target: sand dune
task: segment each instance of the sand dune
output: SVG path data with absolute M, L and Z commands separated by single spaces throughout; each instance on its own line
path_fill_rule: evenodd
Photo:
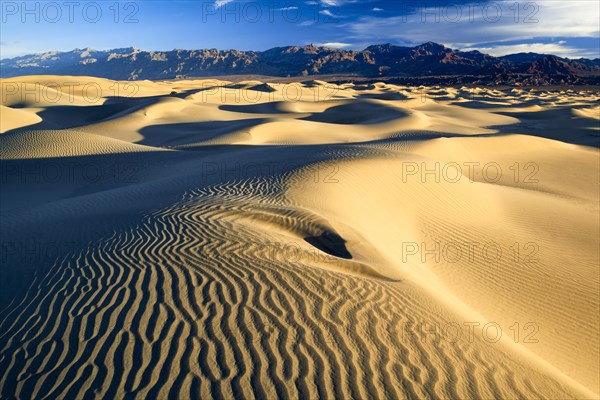
M 318 80 L 289 84 L 249 81 L 234 83 L 220 80 L 115 82 L 96 78 L 41 76 L 3 80 L 0 130 L 2 274 L 0 297 L 0 388 L 1 398 L 369 398 L 378 399 L 599 398 L 600 287 L 598 93 L 587 91 L 496 90 L 481 88 L 410 88 L 381 83 L 333 85 Z

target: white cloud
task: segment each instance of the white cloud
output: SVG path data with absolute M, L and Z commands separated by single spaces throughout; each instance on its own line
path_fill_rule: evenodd
M 502 0 L 491 3 L 465 4 L 461 6 L 451 6 L 415 9 L 409 15 L 388 17 L 366 16 L 358 20 L 344 25 L 348 32 L 347 38 L 357 42 L 376 42 L 380 40 L 394 40 L 400 43 L 422 43 L 430 40 L 447 44 L 452 44 L 456 47 L 474 47 L 482 43 L 520 41 L 543 37 L 598 37 L 600 33 L 598 18 L 600 11 L 600 2 L 596 1 L 575 0 L 562 2 L 551 0 L 542 0 L 526 3 L 520 2 L 516 3 L 512 0 Z M 519 5 L 519 13 L 515 14 L 515 4 Z
M 215 3 L 215 7 L 218 8 L 222 7 L 223 6 L 232 2 L 234 0 L 216 0 Z
M 324 10 L 319 11 L 320 14 L 333 18 L 334 18 L 338 17 L 330 11 L 331 10 L 326 9 Z
M 501 56 L 509 54 L 532 52 L 536 53 L 556 55 L 562 57 L 574 58 L 585 57 L 594 58 L 594 54 L 592 53 L 587 54 L 585 50 L 566 46 L 562 46 L 566 43 L 563 41 L 553 43 L 534 43 L 518 44 L 504 45 L 489 47 L 463 48 L 462 51 L 478 50 L 484 53 L 494 56 Z
M 339 7 L 343 6 L 347 4 L 366 3 L 373 1 L 374 0 L 321 0 L 317 1 L 311 0 L 313 1 L 306 1 L 305 3 L 309 5 L 314 5 L 319 4 L 323 6 L 324 7 Z
M 334 42 L 328 42 L 326 43 L 316 43 L 315 45 L 320 47 L 324 47 L 337 49 L 341 49 L 351 47 L 352 45 L 348 43 Z
M 383 9 L 378 7 L 374 7 L 371 11 L 378 12 L 383 11 Z

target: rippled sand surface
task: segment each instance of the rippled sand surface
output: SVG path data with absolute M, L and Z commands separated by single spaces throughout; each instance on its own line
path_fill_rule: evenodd
M 115 82 L 97 78 L 40 76 L 2 80 L 0 153 L 1 183 L 0 398 L 137 398 L 141 399 L 234 398 L 453 399 L 512 398 L 599 398 L 599 183 L 600 97 L 597 92 L 423 87 L 401 87 L 388 84 L 334 85 L 314 80 L 289 84 L 211 80 L 164 82 Z

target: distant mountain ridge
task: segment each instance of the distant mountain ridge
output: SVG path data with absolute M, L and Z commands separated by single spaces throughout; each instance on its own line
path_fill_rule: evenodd
M 496 57 L 476 51 L 464 51 L 454 50 L 433 42 L 428 42 L 414 47 L 403 47 L 390 44 L 372 45 L 361 51 L 343 50 L 311 45 L 278 47 L 263 51 L 249 51 L 209 49 L 197 50 L 143 51 L 133 47 L 101 51 L 90 49 L 77 49 L 67 52 L 49 52 L 41 54 L 28 55 L 0 61 L 0 76 L 4 78 L 25 75 L 47 74 L 58 75 L 94 76 L 120 80 L 148 79 L 152 80 L 250 74 L 282 77 L 307 76 L 332 74 L 374 78 L 382 77 L 413 78 L 435 77 L 455 82 L 470 82 L 492 84 L 600 84 L 600 59 L 571 59 L 536 53 L 522 53 Z

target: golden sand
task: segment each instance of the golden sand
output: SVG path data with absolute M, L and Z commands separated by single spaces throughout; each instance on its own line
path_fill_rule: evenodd
M 115 82 L 97 78 L 40 76 L 2 80 L 0 155 L 2 167 L 2 287 L 0 319 L 0 393 L 7 398 L 276 398 L 476 398 L 599 398 L 599 153 L 596 147 L 600 128 L 599 93 L 587 91 L 542 91 L 459 88 L 406 88 L 389 84 L 335 85 L 314 81 L 293 84 L 207 80 L 167 82 Z

